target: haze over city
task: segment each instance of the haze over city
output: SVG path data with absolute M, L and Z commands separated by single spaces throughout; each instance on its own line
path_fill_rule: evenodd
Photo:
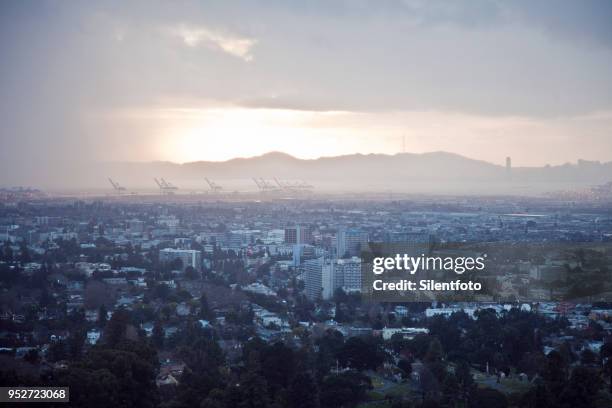
M 0 4 L 1 97 L 0 168 L 3 183 L 49 184 L 48 178 L 69 174 L 75 168 L 86 169 L 90 162 L 219 161 L 280 151 L 305 159 L 351 154 L 445 151 L 501 165 L 509 155 L 516 166 L 557 165 L 582 159 L 612 161 L 612 4 L 604 1 L 589 1 L 589 8 L 572 1 L 529 2 L 459 1 L 285 2 L 184 2 L 179 9 L 166 2 L 122 3 L 27 1 Z
M 129 0 L 0 0 L 0 403 L 39 402 L 70 408 L 612 408 L 612 0 Z

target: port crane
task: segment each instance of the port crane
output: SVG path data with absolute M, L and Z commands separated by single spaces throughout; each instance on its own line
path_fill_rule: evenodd
M 297 192 L 307 192 L 311 191 L 314 187 L 304 181 L 294 181 L 296 182 L 278 180 L 275 176 L 274 179 L 275 182 L 281 190 L 294 193 Z
M 223 190 L 222 186 L 221 186 L 213 181 L 209 180 L 206 176 L 205 178 L 205 182 L 206 181 L 210 188 L 210 191 L 214 193 L 219 193 Z
M 108 180 L 112 186 L 115 191 L 119 194 L 121 194 L 126 191 L 126 188 L 122 186 L 117 182 L 113 180 L 109 176 Z
M 253 180 L 259 189 L 262 193 L 279 191 L 279 188 L 278 188 L 268 181 L 262 178 L 253 178 Z
M 162 195 L 167 195 L 174 194 L 174 190 L 178 190 L 178 187 L 169 182 L 168 182 L 163 178 L 159 178 L 161 179 L 154 178 L 154 180 L 158 186 Z

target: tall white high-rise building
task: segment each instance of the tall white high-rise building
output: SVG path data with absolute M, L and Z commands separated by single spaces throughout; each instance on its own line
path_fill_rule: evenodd
M 353 257 L 349 259 L 339 259 L 334 262 L 334 270 L 333 272 L 335 285 L 334 289 L 341 288 L 346 292 L 350 292 L 361 291 L 362 285 L 361 259 L 357 257 Z
M 362 280 L 361 279 L 361 262 L 360 258 L 354 257 L 347 259 L 332 260 L 321 257 L 319 258 L 307 260 L 303 264 L 305 280 L 305 289 L 306 295 L 309 299 L 314 300 L 321 298 L 325 300 L 332 298 L 336 289 L 341 288 L 346 292 L 352 292 L 361 291 Z
M 196 250 L 178 249 L 170 248 L 166 248 L 159 251 L 159 259 L 161 263 L 169 263 L 174 261 L 178 259 L 182 261 L 182 271 L 185 271 L 186 268 L 190 266 L 199 271 L 201 270 L 202 260 L 201 251 Z
M 310 228 L 306 226 L 296 225 L 297 226 L 289 227 L 285 228 L 284 233 L 284 239 L 285 243 L 290 244 L 311 244 L 313 240 L 312 232 Z
M 303 265 L 305 278 L 305 288 L 306 296 L 311 300 L 317 300 L 318 298 L 329 299 L 333 294 L 333 265 L 330 260 L 320 257 L 321 258 L 312 259 L 304 261 Z
M 316 259 L 310 259 L 303 262 L 305 290 L 306 297 L 311 300 L 317 300 L 321 294 L 322 282 L 322 274 L 321 276 L 322 268 L 323 258 Z
M 336 238 L 337 257 L 342 258 L 356 256 L 360 255 L 360 251 L 368 242 L 368 233 L 356 228 L 347 229 L 343 228 L 338 231 Z

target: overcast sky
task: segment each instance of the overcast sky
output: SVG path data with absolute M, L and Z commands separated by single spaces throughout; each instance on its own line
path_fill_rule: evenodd
M 134 2 L 1 1 L 0 8 L 0 167 L 2 173 L 33 171 L 68 161 L 221 160 L 279 150 L 304 158 L 352 153 L 448 151 L 501 164 L 509 154 L 517 165 L 559 164 L 579 158 L 612 161 L 612 1 L 475 1 L 259 1 L 241 2 Z

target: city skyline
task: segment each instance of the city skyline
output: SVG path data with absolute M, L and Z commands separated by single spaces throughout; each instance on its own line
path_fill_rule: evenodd
M 0 2 L 0 380 L 0 401 L 63 403 L 75 408 L 107 407 L 162 408 L 301 408 L 612 407 L 612 0 L 235 0 L 103 0 L 5 0 Z

